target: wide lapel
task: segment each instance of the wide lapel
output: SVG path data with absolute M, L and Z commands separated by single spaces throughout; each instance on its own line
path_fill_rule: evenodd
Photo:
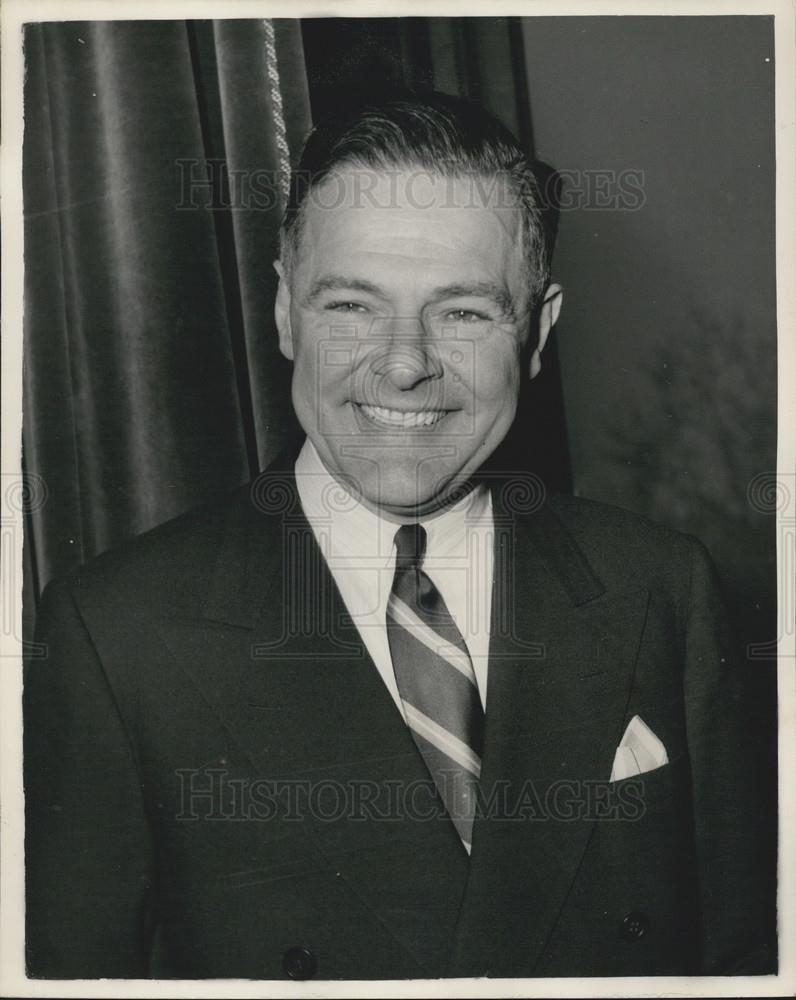
M 485 746 L 481 784 L 483 814 L 475 826 L 470 875 L 449 968 L 450 975 L 531 975 L 574 878 L 594 824 L 594 783 L 609 779 L 614 751 L 619 741 L 648 600 L 647 590 L 607 593 L 569 533 L 546 503 L 527 513 L 517 512 L 508 498 L 518 495 L 508 483 L 493 486 L 496 543 Z
M 407 953 L 406 965 L 417 975 L 440 975 L 445 967 L 467 874 L 467 857 L 449 819 L 430 818 L 430 779 L 409 732 L 353 624 L 298 502 L 291 462 L 283 461 L 264 472 L 252 486 L 247 500 L 231 512 L 203 610 L 204 623 L 190 638 L 177 626 L 169 644 L 192 679 L 214 705 L 231 738 L 250 760 L 253 775 L 293 784 L 293 802 L 303 802 L 297 835 L 309 836 L 319 861 L 339 875 Z

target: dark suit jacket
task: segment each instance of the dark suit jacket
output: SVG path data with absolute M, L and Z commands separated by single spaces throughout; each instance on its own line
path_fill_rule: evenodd
M 468 859 L 448 818 L 427 818 L 432 796 L 410 798 L 406 790 L 428 788 L 428 777 L 414 743 L 349 618 L 298 504 L 291 472 L 277 465 L 224 504 L 181 517 L 76 571 L 44 592 L 38 635 L 50 654 L 29 664 L 25 684 L 27 936 L 30 975 L 49 977 L 284 977 L 284 953 L 303 946 L 299 972 L 330 978 L 691 974 L 773 971 L 770 882 L 772 860 L 757 841 L 756 783 L 739 681 L 709 559 L 700 543 L 614 508 L 561 495 L 536 506 L 516 483 L 495 482 L 496 564 L 482 784 L 484 796 Z M 666 745 L 669 763 L 643 777 L 606 785 L 626 723 L 638 713 Z

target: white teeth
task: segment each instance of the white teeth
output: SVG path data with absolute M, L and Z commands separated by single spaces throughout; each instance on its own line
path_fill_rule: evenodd
M 446 411 L 441 410 L 419 411 L 400 411 L 360 403 L 361 410 L 373 421 L 384 426 L 396 428 L 410 428 L 430 426 L 436 423 L 444 416 Z

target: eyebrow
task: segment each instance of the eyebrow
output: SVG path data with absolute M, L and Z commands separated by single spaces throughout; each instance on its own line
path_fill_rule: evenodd
M 327 275 L 316 280 L 312 285 L 304 300 L 307 305 L 313 304 L 324 292 L 352 290 L 370 294 L 386 301 L 387 295 L 385 291 L 373 283 L 364 279 L 360 279 L 343 275 Z
M 432 294 L 432 301 L 440 301 L 450 298 L 470 297 L 485 298 L 492 302 L 498 307 L 505 318 L 512 320 L 516 318 L 516 311 L 513 299 L 507 289 L 500 283 L 488 281 L 460 284 L 452 284 L 435 289 Z
M 496 304 L 505 319 L 516 320 L 516 310 L 513 299 L 505 286 L 497 282 L 487 281 L 477 281 L 468 283 L 455 283 L 435 288 L 431 291 L 430 302 L 434 303 L 451 298 L 470 297 L 485 298 Z M 359 291 L 387 302 L 389 296 L 384 289 L 368 280 L 334 274 L 319 278 L 312 285 L 305 299 L 305 304 L 312 305 L 324 293 L 330 291 Z

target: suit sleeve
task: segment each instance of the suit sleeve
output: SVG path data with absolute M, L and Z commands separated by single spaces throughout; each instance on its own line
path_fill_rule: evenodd
M 762 793 L 768 781 L 761 771 L 762 756 L 759 751 L 761 731 L 760 705 L 754 695 L 758 686 L 754 671 L 768 669 L 764 662 L 744 661 L 737 653 L 712 562 L 701 542 L 694 540 L 688 621 L 685 698 L 691 767 L 702 930 L 702 974 L 759 974 L 776 972 L 775 890 L 776 846 L 768 813 L 773 810 Z
M 148 902 L 151 881 L 149 835 L 143 804 L 141 783 L 132 748 L 100 662 L 71 595 L 65 587 L 50 585 L 44 594 L 37 624 L 37 639 L 46 646 L 45 658 L 27 663 L 24 684 L 24 775 L 25 781 L 26 957 L 29 976 L 47 978 L 139 977 L 147 975 Z

